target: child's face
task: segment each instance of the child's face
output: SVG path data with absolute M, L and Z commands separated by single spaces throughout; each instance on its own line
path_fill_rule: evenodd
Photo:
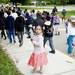
M 42 32 L 42 30 L 40 26 L 37 26 L 36 29 L 36 34 L 41 34 Z

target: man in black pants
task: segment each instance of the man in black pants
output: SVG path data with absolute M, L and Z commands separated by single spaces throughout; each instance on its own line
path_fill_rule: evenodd
M 16 30 L 19 42 L 20 43 L 19 46 L 20 48 L 23 44 L 23 40 L 24 28 L 25 23 L 24 19 L 21 15 L 21 12 L 17 12 L 18 16 L 15 21 L 15 30 Z
M 53 43 L 53 29 L 54 31 L 53 26 L 53 14 L 51 17 L 51 22 L 50 19 L 46 19 L 48 20 L 46 21 L 44 27 L 45 25 L 44 34 L 44 48 L 47 41 L 48 40 L 49 41 L 49 45 L 51 49 L 52 50 L 48 52 L 51 53 L 55 54 L 55 49 Z
M 6 39 L 6 35 L 4 30 L 5 28 L 5 19 L 3 10 L 1 10 L 0 13 L 0 27 L 1 33 L 1 37 L 2 39 L 4 35 L 4 41 Z

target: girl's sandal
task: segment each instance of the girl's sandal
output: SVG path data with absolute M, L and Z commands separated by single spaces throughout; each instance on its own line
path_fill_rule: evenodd
M 37 73 L 43 74 L 43 72 L 41 71 L 37 71 Z
M 35 73 L 36 73 L 36 70 L 34 69 L 30 72 Z

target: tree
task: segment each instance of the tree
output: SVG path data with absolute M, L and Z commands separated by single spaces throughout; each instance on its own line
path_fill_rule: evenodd
M 25 5 L 29 4 L 32 0 L 9 0 L 14 3 L 18 3 L 25 4 Z
M 40 4 L 41 3 L 48 3 L 52 4 L 56 5 L 54 4 L 60 5 L 71 4 L 75 4 L 75 0 L 0 0 L 0 3 L 9 3 L 7 2 L 19 3 L 27 5 L 31 3 L 31 1 L 36 1 Z
M 61 0 L 61 5 L 64 5 L 68 3 L 70 1 L 68 0 Z
M 23 2 L 21 3 L 26 5 L 30 3 L 31 3 L 32 0 L 20 0 Z
M 0 0 L 0 3 L 6 3 L 10 2 L 10 0 Z
M 69 4 L 75 4 L 75 0 L 69 0 Z

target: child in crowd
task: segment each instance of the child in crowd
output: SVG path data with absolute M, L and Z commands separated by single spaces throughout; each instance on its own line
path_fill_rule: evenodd
M 42 73 L 43 65 L 46 65 L 48 61 L 47 59 L 47 55 L 43 46 L 43 41 L 42 30 L 41 26 L 37 26 L 35 29 L 36 34 L 34 36 L 32 39 L 32 42 L 34 46 L 34 50 L 29 60 L 28 64 L 32 66 L 33 68 L 32 73 L 39 72 L 37 73 Z M 38 70 L 36 69 L 41 68 Z
M 67 51 L 68 49 L 68 54 L 71 55 L 72 55 L 73 49 L 73 42 L 74 44 L 73 40 L 75 37 L 75 16 L 71 16 L 70 19 L 70 23 L 68 25 L 68 34 L 67 38 L 68 36 L 67 41 L 68 47 Z

